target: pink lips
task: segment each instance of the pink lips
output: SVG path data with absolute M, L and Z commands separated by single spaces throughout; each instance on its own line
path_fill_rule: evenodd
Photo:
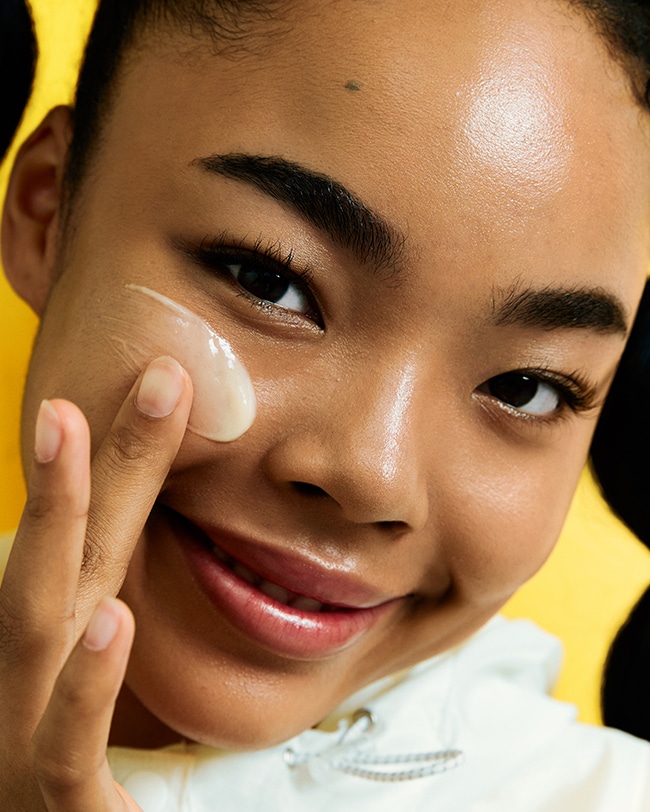
M 248 540 L 228 538 L 217 544 L 213 534 L 208 534 L 176 513 L 171 513 L 173 527 L 186 559 L 191 575 L 201 590 L 227 621 L 259 646 L 272 653 L 294 659 L 318 659 L 333 655 L 352 644 L 368 631 L 398 603 L 388 596 L 382 596 L 349 575 L 329 571 L 308 561 L 269 550 Z M 237 559 L 225 549 L 225 545 L 237 550 Z

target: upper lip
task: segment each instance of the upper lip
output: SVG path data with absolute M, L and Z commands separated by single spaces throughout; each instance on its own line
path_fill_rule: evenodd
M 216 546 L 260 577 L 293 592 L 316 600 L 322 603 L 352 609 L 362 609 L 375 607 L 402 596 L 389 595 L 379 588 L 368 583 L 348 566 L 327 561 L 315 556 L 306 557 L 276 544 L 231 532 L 198 521 L 192 523 Z

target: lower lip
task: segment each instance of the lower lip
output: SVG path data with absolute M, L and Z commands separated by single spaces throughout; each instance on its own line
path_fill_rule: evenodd
M 206 547 L 206 537 L 197 527 L 178 516 L 178 521 L 173 521 L 174 529 L 194 580 L 204 594 L 230 624 L 267 651 L 287 658 L 305 660 L 325 658 L 344 650 L 369 631 L 395 604 L 394 600 L 375 607 L 323 612 L 308 612 L 289 607 L 273 599 L 236 575 Z

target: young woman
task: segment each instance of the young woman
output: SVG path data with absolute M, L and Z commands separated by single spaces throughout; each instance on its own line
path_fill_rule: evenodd
M 55 108 L 23 147 L 15 163 L 2 221 L 3 264 L 13 286 L 42 318 L 25 393 L 23 445 L 30 494 L 0 593 L 0 797 L 6 808 L 64 810 L 152 810 L 344 809 L 641 810 L 650 806 L 648 746 L 623 734 L 575 725 L 570 710 L 542 696 L 556 648 L 532 627 L 488 622 L 512 593 L 541 566 L 556 540 L 644 287 L 650 251 L 650 157 L 643 39 L 649 13 L 635 4 L 541 0 L 265 2 L 113 2 L 101 2 L 73 110 Z

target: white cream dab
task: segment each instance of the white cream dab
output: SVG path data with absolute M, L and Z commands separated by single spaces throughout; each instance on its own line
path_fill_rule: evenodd
M 169 354 L 181 363 L 191 376 L 194 387 L 194 398 L 188 426 L 191 431 L 210 440 L 228 442 L 240 437 L 252 424 L 255 417 L 256 405 L 253 387 L 246 369 L 238 359 L 227 341 L 216 333 L 208 323 L 192 311 L 160 293 L 140 285 L 126 284 L 126 289 L 157 304 L 163 318 L 149 318 L 144 324 L 136 326 L 132 321 L 123 324 L 129 328 L 128 337 L 123 335 L 116 342 L 132 361 L 134 352 L 148 356 L 148 361 L 160 354 Z

